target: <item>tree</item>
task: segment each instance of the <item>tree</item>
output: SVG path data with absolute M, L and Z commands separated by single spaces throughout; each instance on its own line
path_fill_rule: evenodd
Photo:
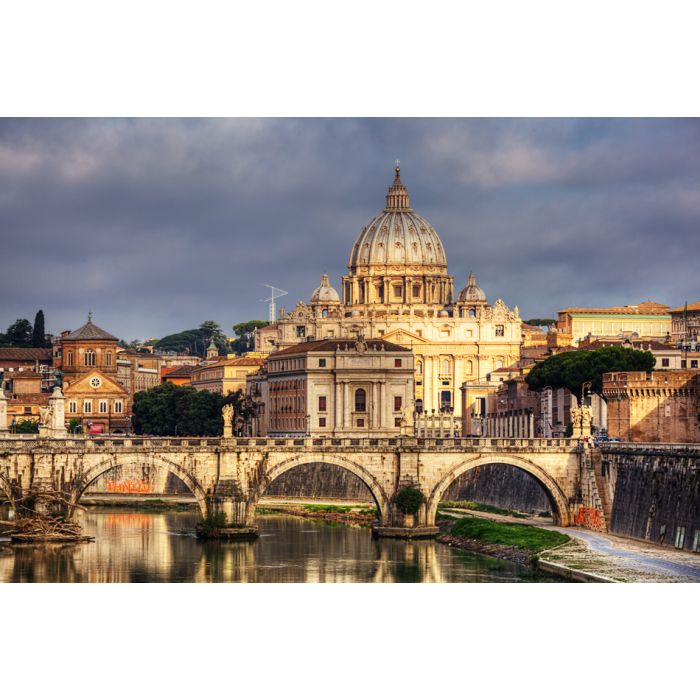
M 221 435 L 223 426 L 221 411 L 224 401 L 221 395 L 206 391 L 197 392 L 193 387 L 175 385 L 168 383 L 135 394 L 132 426 L 136 434 L 208 436 Z
M 39 348 L 49 347 L 49 345 L 46 341 L 45 326 L 45 322 L 43 310 L 39 309 L 36 314 L 32 334 L 32 347 Z
M 159 350 L 166 352 L 188 353 L 204 357 L 208 346 L 213 337 L 220 354 L 226 354 L 229 350 L 228 342 L 219 325 L 213 321 L 205 321 L 197 329 L 190 329 L 166 336 L 155 342 L 154 347 Z
M 547 327 L 555 325 L 556 321 L 554 319 L 540 318 L 532 318 L 523 322 L 529 325 L 536 326 L 545 326 Z
M 14 427 L 14 432 L 20 434 L 37 434 L 39 431 L 39 420 L 34 420 L 24 419 L 17 422 Z
M 5 337 L 6 344 L 19 347 L 32 347 L 32 326 L 27 319 L 17 319 L 7 330 Z
M 250 351 L 254 349 L 254 333 L 256 329 L 269 325 L 269 322 L 260 320 L 250 320 L 245 322 L 240 323 L 233 325 L 233 330 L 237 337 L 231 344 L 232 351 L 240 355 Z
M 526 377 L 526 381 L 530 390 L 539 391 L 548 386 L 554 389 L 565 388 L 577 396 L 581 394 L 582 385 L 586 382 L 591 382 L 591 392 L 602 394 L 602 375 L 609 372 L 630 371 L 653 371 L 655 363 L 653 353 L 615 346 L 599 348 L 594 350 L 578 350 L 553 355 L 534 367 Z

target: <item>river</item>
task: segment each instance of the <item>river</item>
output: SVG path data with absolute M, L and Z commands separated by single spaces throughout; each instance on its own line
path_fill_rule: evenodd
M 352 527 L 281 515 L 262 515 L 257 518 L 261 536 L 255 541 L 230 543 L 199 541 L 193 532 L 199 515 L 194 510 L 155 512 L 142 509 L 91 507 L 79 514 L 85 534 L 96 537 L 94 542 L 68 545 L 12 545 L 0 539 L 0 582 L 383 582 L 545 582 L 557 580 L 526 567 L 486 556 L 460 551 L 432 541 L 409 541 L 372 538 L 369 528 Z

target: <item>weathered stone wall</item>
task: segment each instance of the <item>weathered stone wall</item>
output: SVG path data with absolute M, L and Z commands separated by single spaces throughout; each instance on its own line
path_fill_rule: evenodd
M 605 486 L 613 496 L 612 516 L 609 529 L 612 533 L 648 540 L 653 542 L 697 551 L 700 547 L 700 447 L 684 449 L 641 447 L 635 448 L 629 447 L 622 451 L 604 451 L 602 469 Z
M 491 464 L 477 467 L 458 478 L 447 490 L 444 501 L 470 500 L 499 507 L 528 512 L 533 511 L 537 513 L 551 510 L 549 500 L 542 488 L 534 478 L 520 469 L 504 464 Z
M 323 498 L 369 502 L 373 500 L 370 492 L 361 480 L 353 474 L 342 468 L 322 463 L 314 463 L 299 466 L 283 474 L 272 482 L 265 492 L 264 496 L 282 497 Z

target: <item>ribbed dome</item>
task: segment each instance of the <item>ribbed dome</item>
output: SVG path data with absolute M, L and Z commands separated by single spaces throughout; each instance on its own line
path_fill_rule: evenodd
M 467 286 L 460 291 L 458 297 L 458 302 L 462 303 L 477 302 L 486 302 L 487 298 L 485 293 L 477 284 L 475 276 L 473 272 L 470 273 L 467 284 Z
M 356 240 L 350 255 L 349 266 L 352 272 L 359 266 L 387 265 L 428 266 L 440 268 L 446 272 L 447 262 L 443 246 L 436 231 L 429 223 L 410 208 L 408 193 L 400 178 L 400 169 L 397 164 L 395 179 L 388 192 L 386 199 L 386 208 L 376 216 L 364 227 Z
M 329 283 L 329 276 L 324 273 L 321 279 L 321 285 L 314 290 L 310 299 L 311 303 L 339 303 L 340 299 L 337 292 Z

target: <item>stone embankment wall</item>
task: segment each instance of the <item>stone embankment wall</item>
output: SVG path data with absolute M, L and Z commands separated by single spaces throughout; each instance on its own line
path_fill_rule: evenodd
M 609 532 L 693 551 L 700 551 L 700 446 L 646 445 L 606 447 L 602 455 L 602 468 L 603 486 L 612 498 L 612 514 L 609 526 Z
M 449 501 L 470 500 L 503 508 L 528 512 L 551 512 L 551 506 L 543 489 L 533 477 L 524 471 L 506 464 L 490 464 L 477 467 L 458 478 L 447 490 L 444 499 Z

